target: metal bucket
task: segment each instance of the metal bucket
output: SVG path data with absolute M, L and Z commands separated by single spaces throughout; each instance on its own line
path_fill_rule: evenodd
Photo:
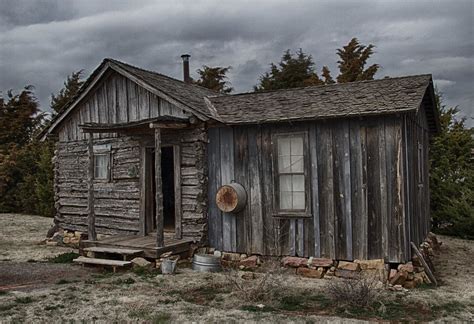
M 218 272 L 222 270 L 220 257 L 215 256 L 213 255 L 199 254 L 195 254 L 193 258 L 192 267 L 193 270 L 201 272 Z
M 161 270 L 162 274 L 174 274 L 176 271 L 177 260 L 166 259 L 162 261 L 161 266 Z

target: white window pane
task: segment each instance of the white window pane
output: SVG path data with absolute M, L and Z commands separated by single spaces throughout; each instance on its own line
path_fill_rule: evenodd
M 278 138 L 278 155 L 281 156 L 290 156 L 291 152 L 290 145 L 290 138 Z
M 291 192 L 292 190 L 292 176 L 290 175 L 284 175 L 280 176 L 280 191 L 286 191 Z
M 291 140 L 291 155 L 303 155 L 303 138 L 301 137 L 292 137 Z
M 279 156 L 279 162 L 278 160 L 279 169 L 279 173 L 287 173 L 291 172 L 291 157 L 289 156 Z
M 302 155 L 300 156 L 291 156 L 291 172 L 303 172 L 304 170 L 304 159 Z
M 290 192 L 284 191 L 280 191 L 280 209 L 292 209 L 292 193 Z
M 304 181 L 304 175 L 293 175 L 292 178 L 293 186 L 292 191 L 303 191 L 305 190 Z
M 95 155 L 94 158 L 94 162 L 95 166 L 94 171 L 94 178 L 99 179 L 105 179 L 107 178 L 108 170 L 109 156 L 105 154 L 100 154 L 102 155 Z
M 303 192 L 293 192 L 293 209 L 295 209 L 300 210 L 305 209 L 305 193 Z

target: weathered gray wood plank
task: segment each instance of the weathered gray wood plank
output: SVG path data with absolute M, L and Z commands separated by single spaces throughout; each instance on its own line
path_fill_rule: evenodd
M 227 184 L 234 180 L 234 149 L 233 128 L 220 128 L 221 152 L 221 171 L 222 185 Z M 229 213 L 223 213 L 223 247 L 225 251 L 236 251 L 236 216 Z
M 221 173 L 220 150 L 220 133 L 218 128 L 211 128 L 208 130 L 209 134 L 208 156 L 209 184 L 208 182 L 209 225 L 209 244 L 217 249 L 222 249 L 222 219 L 221 214 L 215 202 L 216 193 L 221 184 Z
M 317 162 L 319 186 L 318 190 L 320 194 L 320 225 L 321 247 L 321 257 L 335 258 L 335 233 L 334 226 L 335 222 L 334 207 L 334 193 L 333 170 L 333 145 L 332 140 L 331 123 L 327 122 L 328 123 L 322 123 L 316 128 L 317 146 L 317 155 L 320 157 Z
M 251 249 L 252 253 L 260 254 L 264 254 L 264 227 L 262 199 L 261 168 L 262 168 L 261 141 L 262 140 L 260 130 L 255 127 L 248 128 L 249 171 L 249 184 L 250 212 L 251 222 L 250 226 L 251 232 Z

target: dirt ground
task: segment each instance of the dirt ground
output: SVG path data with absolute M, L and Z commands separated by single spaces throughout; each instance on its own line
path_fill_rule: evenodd
M 152 323 L 181 322 L 349 322 L 357 323 L 380 318 L 372 314 L 340 312 L 329 311 L 329 307 L 338 308 L 324 296 L 329 280 L 301 278 L 291 274 L 278 273 L 274 275 L 276 295 L 280 294 L 279 304 L 248 299 L 229 282 L 239 275 L 194 273 L 189 267 L 183 265 L 173 277 L 139 271 L 132 271 L 115 274 L 69 264 L 59 264 L 48 261 L 51 257 L 68 252 L 72 249 L 38 245 L 51 225 L 51 220 L 35 216 L 0 214 L 0 322 L 33 322 L 94 321 L 98 323 L 107 322 L 148 322 Z M 414 305 L 417 320 L 474 321 L 474 285 L 470 262 L 474 253 L 474 242 L 446 237 L 439 237 L 443 242 L 440 254 L 435 260 L 436 273 L 441 285 L 435 289 L 425 287 L 404 292 L 387 292 L 393 300 L 407 300 Z M 250 280 L 249 288 L 260 283 L 264 275 L 255 273 L 256 279 Z M 395 319 L 406 310 L 396 312 L 392 308 L 385 313 L 393 312 L 392 316 L 382 318 Z M 430 316 L 423 317 L 426 309 L 430 310 Z M 380 303 L 383 310 L 390 306 Z M 299 300 L 305 300 L 308 304 L 302 305 Z M 431 310 L 437 310 L 434 318 Z

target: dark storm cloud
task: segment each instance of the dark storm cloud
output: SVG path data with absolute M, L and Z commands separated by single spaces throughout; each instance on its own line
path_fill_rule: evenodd
M 43 109 L 47 108 L 50 94 L 60 88 L 66 76 L 73 71 L 84 69 L 87 75 L 105 57 L 113 57 L 142 67 L 156 70 L 175 77 L 181 77 L 180 53 L 191 53 L 193 71 L 203 65 L 232 66 L 230 80 L 236 91 L 250 91 L 270 62 L 277 62 L 284 50 L 301 48 L 313 56 L 319 71 L 323 65 L 328 65 L 335 76 L 337 68 L 335 50 L 356 36 L 364 43 L 374 43 L 377 47 L 371 63 L 379 63 L 382 67 L 377 77 L 424 73 L 433 73 L 436 84 L 444 92 L 447 103 L 460 105 L 464 115 L 473 116 L 474 62 L 472 1 L 290 1 L 192 1 L 66 1 L 54 0 L 26 1 L 0 0 L 0 89 L 19 88 L 27 84 L 34 84 Z

